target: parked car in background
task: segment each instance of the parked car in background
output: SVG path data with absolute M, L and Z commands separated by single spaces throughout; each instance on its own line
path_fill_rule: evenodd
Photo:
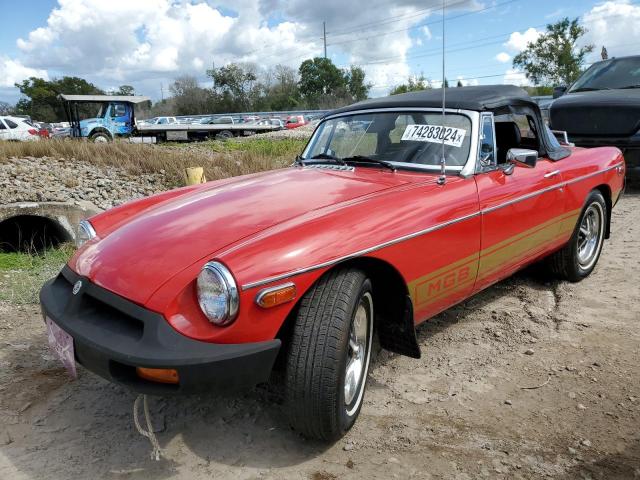
M 292 129 L 300 127 L 307 124 L 308 122 L 303 115 L 291 115 L 293 116 L 289 116 L 285 125 L 287 129 Z
M 77 363 L 111 381 L 141 393 L 182 394 L 214 390 L 221 393 L 267 381 L 275 368 L 280 371 L 291 425 L 308 437 L 333 441 L 345 434 L 357 420 L 365 393 L 374 335 L 384 349 L 418 359 L 421 354 L 415 326 L 534 262 L 543 262 L 549 275 L 576 282 L 592 274 L 610 232 L 611 213 L 623 189 L 624 159 L 616 147 L 581 149 L 559 144 L 543 122 L 538 105 L 519 87 L 500 85 L 448 89 L 446 115 L 442 115 L 442 91 L 435 89 L 373 99 L 336 110 L 322 120 L 302 153 L 290 167 L 182 188 L 133 201 L 89 218 L 80 224 L 79 247 L 59 275 L 42 286 L 40 299 L 50 341 L 71 373 Z
M 268 125 L 273 126 L 278 128 L 276 129 L 284 129 L 284 123 L 282 120 L 274 118 L 270 118 L 272 119 L 264 119 L 254 122 L 255 125 Z
M 40 140 L 39 129 L 32 124 L 28 119 L 20 117 L 10 116 L 0 116 L 0 140 L 25 141 L 33 141 Z
M 177 124 L 179 123 L 175 117 L 169 116 L 161 116 L 159 117 L 154 117 L 150 119 L 140 121 L 141 124 L 152 125 L 164 125 Z
M 582 147 L 615 146 L 623 151 L 627 165 L 627 180 L 630 185 L 640 188 L 640 56 L 628 56 L 601 61 L 593 64 L 568 88 L 562 86 L 555 89 L 554 94 L 556 98 L 550 106 L 550 124 L 553 129 L 566 131 L 570 142 Z
M 232 116 L 222 116 L 220 117 L 207 117 L 201 120 L 200 124 L 233 124 L 237 123 Z

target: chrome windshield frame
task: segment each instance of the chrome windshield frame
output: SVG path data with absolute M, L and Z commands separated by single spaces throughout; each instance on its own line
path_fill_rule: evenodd
M 469 154 L 466 163 L 462 166 L 446 166 L 447 173 L 455 174 L 465 177 L 475 174 L 478 148 L 480 112 L 471 110 L 457 109 L 445 109 L 446 114 L 459 114 L 468 117 L 471 123 L 470 142 Z M 347 117 L 356 115 L 391 112 L 427 112 L 441 114 L 442 108 L 408 107 L 390 107 L 388 108 L 364 109 L 338 113 L 329 115 L 323 118 L 314 131 L 309 141 L 302 152 L 302 157 L 305 158 L 313 143 L 312 141 L 318 130 L 326 121 L 343 117 Z M 440 165 L 429 165 L 411 164 L 400 162 L 389 162 L 398 167 L 410 169 L 414 171 L 422 171 L 436 174 L 440 172 Z

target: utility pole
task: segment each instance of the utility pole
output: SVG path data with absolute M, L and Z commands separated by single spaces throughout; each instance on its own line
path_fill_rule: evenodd
M 164 94 L 163 85 L 162 81 L 160 86 L 161 92 L 161 100 L 163 103 L 164 99 Z
M 324 57 L 326 60 L 327 56 L 327 50 L 326 31 L 326 23 L 327 22 L 323 21 L 323 35 L 324 53 Z

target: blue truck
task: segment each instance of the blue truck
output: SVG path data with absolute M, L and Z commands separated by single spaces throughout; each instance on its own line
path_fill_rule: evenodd
M 66 114 L 71 127 L 70 132 L 71 136 L 77 138 L 83 138 L 96 143 L 113 141 L 118 138 L 131 138 L 144 143 L 153 143 L 165 141 L 191 141 L 204 140 L 212 138 L 227 139 L 236 136 L 245 136 L 277 130 L 278 126 L 270 124 L 264 125 L 257 122 L 237 124 L 202 124 L 198 123 L 182 124 L 151 124 L 137 123 L 135 115 L 135 107 L 145 102 L 150 102 L 150 98 L 143 96 L 78 95 L 59 94 L 59 98 L 63 101 Z M 94 117 L 81 119 L 87 112 L 92 107 L 98 114 Z
M 136 136 L 135 106 L 150 101 L 150 97 L 138 96 L 81 95 L 68 95 L 62 94 L 58 97 L 64 102 L 65 111 L 71 127 L 71 137 L 86 138 L 96 143 L 113 141 L 114 138 Z M 82 110 L 86 110 L 85 105 L 95 105 L 97 113 L 95 117 L 80 120 Z

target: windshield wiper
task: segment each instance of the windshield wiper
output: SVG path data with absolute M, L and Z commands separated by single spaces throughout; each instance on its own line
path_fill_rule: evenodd
M 397 170 L 395 166 L 391 163 L 386 161 L 374 159 L 372 158 L 360 155 L 353 156 L 347 157 L 342 158 L 343 162 L 348 163 L 348 162 L 357 163 L 365 163 L 376 164 L 381 165 L 395 172 Z
M 302 165 L 318 164 L 329 163 L 333 163 L 341 165 L 347 165 L 344 161 L 336 156 L 324 153 L 321 153 L 308 158 L 302 158 L 299 154 L 296 158 L 296 163 Z
M 636 85 L 631 85 L 620 87 L 618 88 L 621 89 L 629 89 L 640 88 L 640 84 L 634 84 Z
M 570 90 L 569 93 L 583 92 L 592 91 L 605 90 L 609 90 L 612 88 L 606 87 L 599 88 L 591 87 L 582 87 L 572 90 Z

